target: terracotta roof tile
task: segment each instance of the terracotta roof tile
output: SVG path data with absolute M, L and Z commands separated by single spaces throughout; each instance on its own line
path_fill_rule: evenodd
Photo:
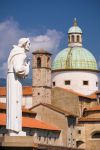
M 96 93 L 95 92 L 90 95 L 88 95 L 88 98 L 92 99 L 96 99 L 97 97 Z
M 24 96 L 28 96 L 31 95 L 32 97 L 32 86 L 23 86 L 23 94 Z M 6 96 L 6 87 L 0 87 L 0 96 Z
M 6 88 L 4 87 L 0 87 L 0 96 L 6 96 Z
M 87 109 L 84 111 L 100 111 L 100 105 L 96 106 L 94 106 Z
M 2 113 L 0 113 L 0 125 L 4 125 L 5 127 L 6 123 L 6 115 Z
M 6 104 L 4 103 L 0 103 L 0 109 L 6 109 Z
M 22 117 L 22 125 L 23 127 L 32 128 L 41 129 L 46 130 L 59 131 L 61 130 L 59 129 L 58 128 L 53 126 L 41 121 L 37 120 L 33 118 L 26 117 Z M 0 125 L 1 125 L 5 126 L 6 124 L 6 114 L 0 113 Z
M 22 107 L 22 112 L 26 113 L 35 114 L 37 113 L 35 112 L 34 112 L 24 107 Z M 2 109 L 6 110 L 6 103 L 0 103 L 0 109 Z
M 42 121 L 37 120 L 32 118 L 24 117 L 23 118 L 23 124 L 22 122 L 23 126 L 24 127 L 37 128 L 41 129 L 54 130 L 59 130 L 59 131 L 61 130 L 57 128 Z
M 23 93 L 24 97 L 26 95 L 32 95 L 32 86 L 24 86 L 23 89 Z
M 39 50 L 35 50 L 32 54 L 46 54 L 53 55 L 51 53 L 43 49 L 37 49 Z

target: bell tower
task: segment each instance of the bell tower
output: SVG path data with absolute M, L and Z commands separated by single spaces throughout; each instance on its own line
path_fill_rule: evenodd
M 31 59 L 33 60 L 32 65 L 32 82 L 33 94 L 32 98 L 33 96 L 33 105 L 35 105 L 39 103 L 49 103 L 50 105 L 51 101 L 51 53 L 48 52 L 42 49 L 40 49 L 32 53 L 33 54 L 33 58 Z

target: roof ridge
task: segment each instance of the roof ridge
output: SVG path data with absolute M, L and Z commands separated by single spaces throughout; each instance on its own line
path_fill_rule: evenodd
M 83 97 L 90 99 L 95 99 L 90 96 L 92 95 L 84 95 L 71 89 L 60 87 L 54 87 L 53 89 L 57 88 L 62 89 L 69 92 L 78 96 Z M 94 91 L 94 93 L 95 93 L 95 92 Z
M 32 109 L 40 105 L 42 105 L 50 108 L 60 113 L 61 113 L 66 116 L 72 116 L 76 117 L 76 115 L 72 113 L 58 107 L 51 104 L 45 103 L 38 103 L 38 104 L 30 108 L 31 109 Z

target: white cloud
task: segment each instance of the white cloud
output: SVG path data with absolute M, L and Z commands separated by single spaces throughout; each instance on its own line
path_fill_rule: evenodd
M 31 41 L 31 50 L 34 51 L 40 48 L 42 48 L 49 51 L 53 53 L 57 52 L 57 50 L 60 44 L 61 40 L 63 36 L 63 34 L 62 33 L 55 30 L 52 30 L 48 29 L 46 33 L 44 35 L 40 35 L 32 37 L 30 37 Z
M 0 23 L 0 77 L 4 77 L 6 76 L 7 64 L 7 59 L 11 49 L 12 49 L 12 45 L 17 44 L 18 39 L 22 37 L 25 37 L 27 32 L 23 30 L 22 31 L 19 27 L 19 24 L 13 20 L 11 19 Z M 63 35 L 62 33 L 55 30 L 56 29 L 52 30 L 48 29 L 44 35 L 38 35 L 32 36 L 30 37 L 31 43 L 31 52 L 39 48 L 43 48 L 49 51 L 54 54 L 56 53 Z M 29 33 L 27 34 L 31 34 L 31 35 L 33 34 Z
M 11 48 L 12 48 L 12 45 L 15 44 L 20 37 L 20 36 L 24 35 L 24 32 L 23 31 L 19 29 L 18 24 L 18 23 L 12 20 L 7 20 L 7 21 L 0 23 L 0 60 L 4 60 L 8 58 L 7 57 Z
M 12 45 L 16 43 L 17 43 L 18 39 L 22 36 L 24 35 L 24 31 L 20 30 L 17 22 L 16 22 L 11 19 L 0 23 L 0 77 L 5 77 L 7 68 L 7 58 L 11 49 L 12 49 Z

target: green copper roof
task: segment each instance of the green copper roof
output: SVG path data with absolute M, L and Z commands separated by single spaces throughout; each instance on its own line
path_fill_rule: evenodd
M 52 68 L 53 70 L 66 69 L 79 69 L 94 70 L 98 70 L 97 68 L 97 64 L 95 59 L 93 55 L 86 49 L 81 47 L 72 47 L 74 48 L 68 47 L 70 48 L 67 48 L 58 53 L 58 54 L 54 60 Z

